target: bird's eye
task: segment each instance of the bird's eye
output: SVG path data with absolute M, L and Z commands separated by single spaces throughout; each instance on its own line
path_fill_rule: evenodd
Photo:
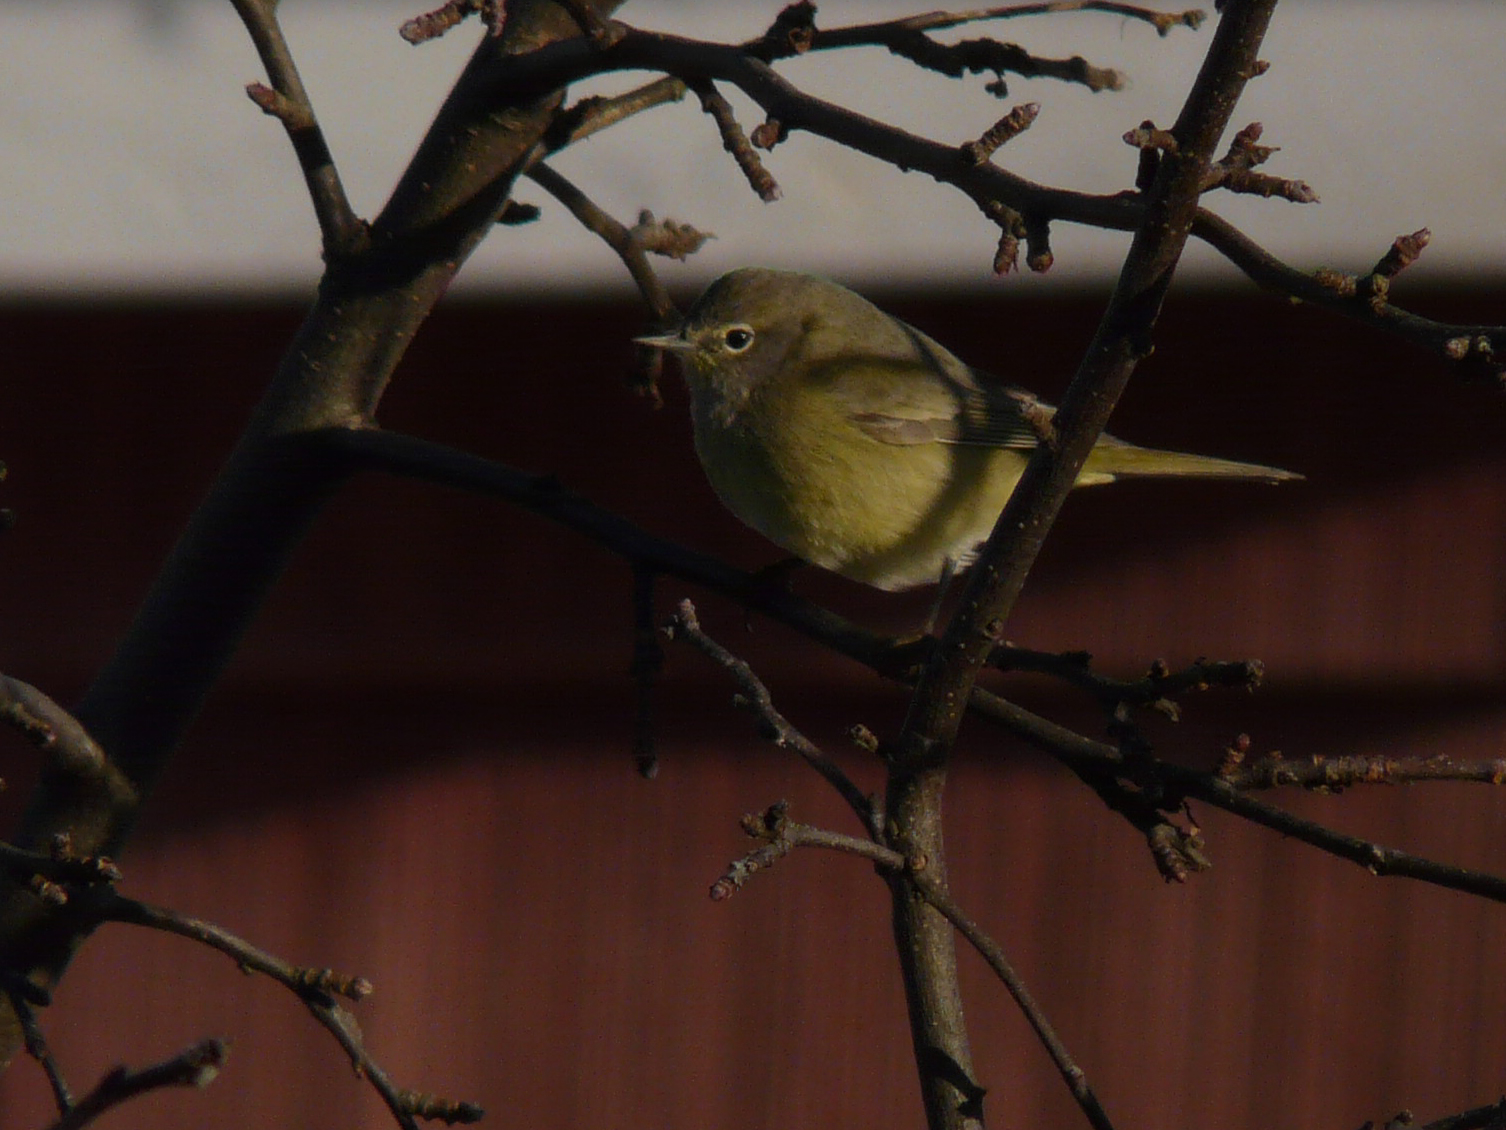
M 754 339 L 754 333 L 751 328 L 745 325 L 736 325 L 725 330 L 722 339 L 725 346 L 731 353 L 741 353 L 750 347 Z

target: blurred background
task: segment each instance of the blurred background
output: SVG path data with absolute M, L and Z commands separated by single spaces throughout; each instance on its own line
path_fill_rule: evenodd
M 377 993 L 357 1008 L 376 1058 L 403 1084 L 483 1103 L 492 1125 L 919 1125 L 921 1118 L 882 885 L 862 863 L 815 853 L 791 857 L 724 904 L 705 891 L 746 845 L 737 816 L 787 798 L 797 819 L 856 832 L 840 802 L 792 757 L 757 741 L 720 673 L 673 647 L 655 699 L 662 772 L 650 783 L 633 773 L 630 571 L 578 537 L 490 501 L 372 476 L 350 484 L 316 527 L 188 741 L 124 861 L 125 892 L 215 921 L 292 960 L 368 976 Z M 1134 677 L 1153 659 L 1262 658 L 1264 689 L 1188 698 L 1182 723 L 1146 722 L 1160 754 L 1204 766 L 1240 731 L 1258 752 L 1506 757 L 1506 403 L 1392 341 L 1257 292 L 1199 253 L 1191 256 L 1113 430 L 1138 442 L 1278 464 L 1308 476 L 1296 485 L 1125 484 L 1073 498 L 1009 629 L 1018 644 L 1092 651 L 1101 670 Z M 11 222 L 0 241 L 0 457 L 17 526 L 0 541 L 0 668 L 70 702 L 104 660 L 273 369 L 318 277 L 316 235 L 284 137 L 240 93 L 258 66 L 227 4 L 82 2 L 58 8 L 1 1 L 0 186 Z M 1215 867 L 1182 887 L 1162 884 L 1141 839 L 1064 771 L 981 724 L 969 725 L 952 780 L 948 828 L 957 896 L 1013 957 L 1119 1125 L 1352 1126 L 1410 1107 L 1422 1120 L 1497 1099 L 1506 1088 L 1506 917 L 1496 905 L 1368 873 L 1197 805 Z M 1395 289 L 1403 305 L 1452 322 L 1502 321 L 1504 80 L 1489 47 L 1506 29 L 1502 5 L 1304 2 L 1281 8 L 1240 121 L 1264 120 L 1276 174 L 1308 179 L 1325 202 L 1211 201 L 1298 266 L 1365 270 L 1398 233 L 1431 226 L 1435 244 Z M 625 220 L 646 206 L 719 233 L 700 257 L 665 274 L 686 298 L 711 274 L 750 261 L 821 270 L 854 284 L 971 360 L 1053 397 L 1064 387 L 1101 310 L 1123 238 L 1059 231 L 1052 275 L 991 280 L 992 234 L 964 201 L 804 138 L 769 156 L 786 199 L 758 205 L 693 107 L 679 106 L 561 156 L 559 167 Z M 657 412 L 625 390 L 630 338 L 644 322 L 613 258 L 529 187 L 543 220 L 497 234 L 411 349 L 384 404 L 383 423 L 544 473 L 651 530 L 754 568 L 779 555 L 719 507 L 694 460 L 679 388 Z M 86 946 L 44 1023 L 77 1091 L 119 1061 L 141 1066 L 213 1033 L 235 1041 L 230 1065 L 207 1093 L 158 1094 L 112 1115 L 117 1126 L 385 1126 L 388 1116 L 289 994 L 184 941 L 110 927 Z M 846 71 L 800 60 L 790 75 L 934 137 L 972 138 L 1015 101 L 1042 101 L 1042 119 L 999 158 L 1036 179 L 1103 192 L 1129 184 L 1135 157 L 1117 136 L 1144 118 L 1170 122 L 1210 31 L 1155 34 L 1114 17 L 1080 14 L 990 28 L 1043 54 L 1081 53 L 1131 76 L 1114 96 L 1013 79 L 1007 104 L 870 53 Z M 413 50 L 394 35 L 408 7 L 288 0 L 287 29 L 360 209 L 373 213 L 478 30 Z M 723 600 L 663 582 L 660 606 L 691 595 L 708 630 L 756 666 L 784 712 L 870 788 L 881 775 L 841 734 L 853 721 L 892 734 L 905 710 L 901 693 Z M 1269 799 L 1376 842 L 1495 872 L 1506 870 L 1506 804 L 1483 786 L 1434 785 Z M 993 1126 L 1076 1125 L 1066 1092 L 983 963 L 963 954 L 976 1064 Z M 645 26 L 738 39 L 758 33 L 774 6 L 630 4 L 622 16 Z M 890 596 L 810 573 L 795 588 L 878 630 L 909 630 L 930 596 Z M 1011 678 L 998 689 L 1089 734 L 1104 729 L 1091 704 L 1043 682 Z M 0 1081 L 5 1126 L 45 1125 L 47 1089 L 35 1065 L 19 1061 Z M 0 734 L 8 821 L 35 779 L 32 750 Z M 830 3 L 827 26 L 900 13 L 891 5 Z

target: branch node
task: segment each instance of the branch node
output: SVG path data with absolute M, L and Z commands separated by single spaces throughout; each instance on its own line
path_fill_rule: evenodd
M 857 747 L 868 753 L 876 755 L 880 752 L 880 739 L 865 725 L 859 723 L 851 726 L 847 729 L 846 734 L 850 741 Z
M 306 107 L 301 106 L 292 99 L 261 82 L 251 82 L 245 88 L 247 96 L 267 115 L 277 118 L 289 130 L 307 128 L 312 123 Z
M 815 22 L 816 4 L 808 0 L 798 0 L 781 10 L 763 36 L 744 45 L 746 53 L 767 63 L 776 60 L 806 53 L 813 44 L 816 34 Z
M 788 135 L 788 128 L 776 118 L 769 117 L 754 129 L 750 135 L 750 141 L 753 146 L 766 151 L 771 150 L 786 139 Z
M 1357 281 L 1356 276 L 1325 267 L 1320 267 L 1313 272 L 1313 279 L 1320 286 L 1330 291 L 1337 296 L 1343 298 L 1352 298 L 1357 292 Z
M 1127 145 L 1142 150 L 1154 150 L 1171 154 L 1177 153 L 1179 147 L 1176 137 L 1169 131 L 1156 127 L 1152 120 L 1143 120 L 1140 126 L 1125 133 L 1122 138 Z
M 497 223 L 506 226 L 518 226 L 533 222 L 539 219 L 541 212 L 540 208 L 536 205 L 509 199 L 504 204 L 498 216 Z
M 1185 883 L 1192 873 L 1208 870 L 1213 865 L 1204 850 L 1205 842 L 1200 829 L 1193 823 L 1185 829 L 1169 821 L 1161 821 L 1147 830 L 1147 841 L 1158 871 L 1167 882 Z
M 1050 229 L 1048 220 L 1043 216 L 1026 216 L 1024 221 L 1027 245 L 1026 260 L 1027 267 L 1034 273 L 1046 273 L 1054 263 L 1054 256 L 1050 244 Z
M 396 1093 L 398 1104 L 405 1113 L 426 1120 L 441 1121 L 449 1125 L 477 1123 L 484 1118 L 484 1108 L 473 1102 L 452 1100 L 415 1090 L 403 1090 Z
M 374 990 L 372 983 L 364 977 L 344 975 L 330 968 L 318 969 L 303 967 L 296 970 L 292 978 L 293 987 L 320 993 L 342 996 L 353 1001 L 359 1001 L 370 995 Z
M 989 160 L 996 151 L 1009 141 L 1031 127 L 1040 112 L 1040 103 L 1021 103 L 1001 118 L 977 139 L 963 144 L 960 148 L 961 155 L 966 162 L 974 166 L 982 165 Z
M 1394 277 L 1418 259 L 1431 240 L 1431 231 L 1424 227 L 1408 235 L 1398 235 L 1386 253 L 1376 264 L 1372 271 L 1373 275 L 1389 278 Z
M 399 35 L 410 44 L 417 45 L 439 37 L 474 13 L 479 13 L 491 37 L 500 36 L 505 20 L 505 12 L 502 0 L 448 0 L 441 7 L 406 20 L 399 28 Z
M 1265 162 L 1279 148 L 1257 144 L 1264 130 L 1260 122 L 1254 122 L 1241 129 L 1235 136 L 1226 155 L 1207 169 L 1203 177 L 1201 192 L 1219 188 L 1242 194 L 1257 195 L 1267 198 L 1275 196 L 1297 203 L 1314 203 L 1318 201 L 1317 193 L 1303 181 L 1276 177 L 1254 171 L 1254 167 Z

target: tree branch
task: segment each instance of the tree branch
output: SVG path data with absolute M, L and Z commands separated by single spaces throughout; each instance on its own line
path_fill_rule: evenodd
M 107 1074 L 93 1090 L 51 1125 L 50 1130 L 79 1130 L 110 1109 L 150 1091 L 167 1087 L 190 1086 L 201 1089 L 208 1086 L 216 1077 L 228 1058 L 229 1048 L 225 1041 L 208 1037 L 179 1054 L 160 1063 L 134 1071 L 119 1066 Z
M 416 1107 L 452 1110 L 450 1121 L 475 1122 L 481 1117 L 480 1107 L 469 1103 L 452 1103 L 415 1092 L 399 1090 L 367 1050 L 356 1018 L 333 998 L 338 995 L 358 1002 L 370 994 L 373 986 L 363 978 L 343 975 L 334 971 L 293 965 L 216 925 L 166 908 L 153 906 L 108 890 L 95 892 L 83 900 L 75 900 L 77 913 L 93 923 L 116 922 L 151 928 L 197 941 L 230 957 L 242 970 L 265 974 L 297 996 L 313 1016 L 345 1050 L 358 1074 L 369 1080 L 403 1130 L 417 1130 Z
M 368 427 L 394 369 L 415 333 L 475 246 L 491 231 L 519 173 L 539 155 L 564 98 L 555 86 L 512 97 L 494 97 L 511 58 L 581 34 L 573 15 L 548 0 L 513 0 L 502 36 L 482 40 L 358 253 L 329 259 L 315 304 L 293 340 L 261 404 L 205 500 L 189 522 L 117 650 L 85 694 L 77 715 L 133 788 L 130 803 L 71 806 L 47 781 L 33 796 L 23 828 L 22 846 L 37 846 L 66 831 L 89 853 L 119 854 L 138 810 L 285 564 L 343 475 L 343 464 L 301 437 L 323 429 Z M 8 886 L 0 903 L 0 954 L 28 954 L 28 977 L 47 985 L 61 976 L 80 938 L 58 939 L 39 918 L 30 894 Z M 0 1011 L 0 1062 L 19 1048 L 22 1036 L 9 1008 Z M 270 11 L 269 0 L 249 0 L 253 15 Z M 617 0 L 594 0 L 605 16 Z M 267 35 L 264 19 L 251 25 L 253 35 Z
M 937 886 L 923 868 L 910 871 L 911 881 L 927 902 L 950 922 L 986 961 L 1014 1000 L 1049 1055 L 1073 1097 L 1095 1130 L 1113 1130 L 1113 1125 L 1088 1081 L 1085 1073 L 1072 1057 L 1042 1009 L 997 942 L 961 909 L 949 893 Z
M 1406 877 L 1506 903 L 1506 878 L 1435 861 L 1329 829 L 1242 793 L 1237 785 L 1216 773 L 1208 773 L 1157 760 L 1139 759 L 1133 767 L 1116 747 L 1089 739 L 982 689 L 974 688 L 969 706 L 1027 742 L 1055 756 L 1076 771 L 1098 775 L 1107 773 L 1131 776 L 1140 792 L 1148 789 L 1159 807 L 1176 807 L 1186 798 L 1199 800 L 1366 868 L 1376 875 Z M 1484 776 L 1471 779 L 1495 780 Z
M 1098 195 L 1040 185 L 987 161 L 979 166 L 959 156 L 958 144 L 930 140 L 804 93 L 745 46 L 725 45 L 639 30 L 619 23 L 622 35 L 609 49 L 578 42 L 562 43 L 511 58 L 489 95 L 498 99 L 615 70 L 649 69 L 691 79 L 731 83 L 756 102 L 784 133 L 802 129 L 899 168 L 923 173 L 962 192 L 994 223 L 1003 209 L 1029 220 L 1043 240 L 1050 222 L 1060 221 L 1131 233 L 1142 225 L 1147 205 L 1143 194 L 1131 192 Z M 1198 209 L 1192 231 L 1260 285 L 1327 308 L 1399 336 L 1458 366 L 1464 374 L 1498 380 L 1506 366 L 1506 326 L 1450 325 L 1432 322 L 1387 304 L 1380 312 L 1326 290 L 1314 277 L 1282 263 L 1213 212 Z M 1037 263 L 1050 263 L 1043 244 Z
M 562 203 L 586 229 L 603 239 L 621 259 L 657 322 L 667 325 L 678 318 L 679 311 L 647 259 L 650 252 L 682 261 L 701 247 L 709 236 L 672 220 L 658 221 L 647 211 L 642 212 L 636 225 L 630 229 L 600 208 L 572 183 L 546 163 L 539 162 L 531 166 L 527 175 Z
M 774 707 L 771 694 L 748 664 L 725 649 L 701 629 L 693 604 L 688 599 L 680 601 L 676 614 L 665 628 L 670 638 L 685 641 L 727 671 L 742 692 L 734 703 L 755 716 L 761 736 L 773 742 L 776 746 L 793 750 L 840 794 L 870 835 L 875 835 L 882 822 L 869 799 L 835 763 L 797 729 Z
M 325 258 L 329 260 L 356 253 L 364 242 L 366 229 L 353 210 L 343 188 L 335 163 L 276 17 L 277 0 L 231 0 L 257 50 L 273 86 L 268 87 L 256 82 L 247 87 L 248 96 L 266 113 L 279 119 L 287 132 L 306 183 L 322 235 Z
M 711 887 L 709 894 L 713 901 L 723 901 L 737 892 L 757 873 L 768 868 L 798 847 L 815 847 L 844 852 L 869 860 L 883 873 L 901 871 L 905 865 L 904 856 L 880 843 L 797 823 L 788 819 L 788 803 L 781 801 L 760 812 L 745 814 L 739 824 L 748 836 L 763 841 L 763 845 L 731 863 L 724 873 Z

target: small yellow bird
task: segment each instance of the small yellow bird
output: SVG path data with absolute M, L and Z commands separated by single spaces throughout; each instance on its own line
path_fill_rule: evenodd
M 689 389 L 696 451 L 719 498 L 741 520 L 800 559 L 889 592 L 942 581 L 974 561 L 1039 441 L 1030 417 L 1048 420 L 1054 410 L 1030 394 L 967 366 L 934 340 L 833 281 L 794 272 L 748 267 L 721 276 L 702 293 L 676 332 L 635 339 L 678 357 Z M 1106 435 L 1099 440 L 1077 481 L 1078 486 L 1142 476 L 1208 477 L 1273 483 L 1302 477 L 1277 468 L 1139 447 Z

